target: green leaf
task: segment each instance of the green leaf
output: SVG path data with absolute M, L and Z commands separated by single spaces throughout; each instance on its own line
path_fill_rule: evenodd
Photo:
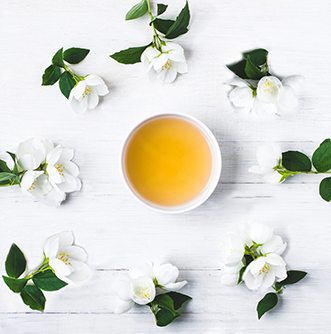
M 263 72 L 257 67 L 253 64 L 251 60 L 249 55 L 247 55 L 247 59 L 245 67 L 245 72 L 247 76 L 249 79 L 258 80 L 265 76 L 264 72 Z
M 141 55 L 147 47 L 148 47 L 153 43 L 151 43 L 145 46 L 129 48 L 125 50 L 120 51 L 109 56 L 118 62 L 120 63 L 127 64 L 133 64 L 141 61 Z
M 165 20 L 157 18 L 153 21 L 154 25 L 155 29 L 156 29 L 163 34 L 165 34 L 166 35 L 171 26 L 176 22 L 173 20 Z
M 264 297 L 264 298 L 260 300 L 257 306 L 258 319 L 259 319 L 267 312 L 276 306 L 278 302 L 278 298 L 277 294 L 273 293 L 267 293 Z
M 53 64 L 54 65 L 50 65 L 45 71 L 42 77 L 42 84 L 43 86 L 48 85 L 52 85 L 58 81 L 61 75 L 61 71 L 60 67 L 56 66 Z
M 2 276 L 4 281 L 6 284 L 13 292 L 18 293 L 23 289 L 26 284 L 28 280 L 26 279 L 17 279 L 12 277 Z
M 67 62 L 71 64 L 77 64 L 84 60 L 90 51 L 89 49 L 77 48 L 69 48 L 71 49 L 67 49 L 63 54 L 63 59 Z
M 175 312 L 174 303 L 171 297 L 165 294 L 161 294 L 161 295 L 156 296 L 152 303 L 153 305 L 157 305 L 160 307 L 168 310 L 175 315 Z
M 245 266 L 241 268 L 239 272 L 239 276 L 238 278 L 237 285 L 238 285 L 242 282 L 242 278 L 245 271 L 247 267 L 248 266 Z
M 34 310 L 44 311 L 46 299 L 44 295 L 40 289 L 34 285 L 26 285 L 23 289 L 20 294 L 22 299 L 24 303 Z
M 312 165 L 311 161 L 308 156 L 298 151 L 288 151 L 282 153 L 282 166 L 286 168 L 287 170 L 292 171 L 307 172 L 311 171 Z
M 147 13 L 148 9 L 148 7 L 147 0 L 143 0 L 137 4 L 130 9 L 126 15 L 125 20 L 132 20 L 141 17 Z
M 12 184 L 10 185 L 16 184 L 20 184 L 20 180 L 18 176 L 16 174 L 4 172 L 1 172 L 0 175 L 0 184 L 3 185 Z
M 57 52 L 54 56 L 52 60 L 52 63 L 56 66 L 63 68 L 64 68 L 63 55 L 63 48 L 61 48 L 61 49 L 57 51 Z
M 248 79 L 248 77 L 245 71 L 246 61 L 244 58 L 243 60 L 239 61 L 239 62 L 228 65 L 226 65 L 229 70 L 230 70 L 239 77 L 243 79 Z
M 261 49 L 256 49 L 242 54 L 246 60 L 247 59 L 249 55 L 251 61 L 255 66 L 259 66 L 263 65 L 267 62 L 268 52 L 267 50 L 263 49 L 259 48 Z
M 6 273 L 11 277 L 17 278 L 25 271 L 26 267 L 26 261 L 25 257 L 23 253 L 16 244 L 13 243 L 10 249 L 6 259 L 5 265 Z
M 280 282 L 276 282 L 275 287 L 278 290 L 285 285 L 294 284 L 298 282 L 304 278 L 307 274 L 307 273 L 303 271 L 299 271 L 294 270 L 290 271 L 287 271 L 287 278 L 284 280 Z
M 1 160 L 0 161 L 0 172 L 5 172 L 10 173 L 11 171 L 7 165 L 5 161 Z
M 315 151 L 313 154 L 312 159 L 313 164 L 317 171 L 322 173 L 327 171 L 331 169 L 331 140 L 329 139 L 325 139 Z
M 17 176 L 18 174 L 18 169 L 16 161 L 16 156 L 15 154 L 8 151 L 5 152 L 8 153 L 12 159 L 14 163 L 14 167 L 12 171 L 12 173 L 16 174 Z
M 36 286 L 41 289 L 45 291 L 54 291 L 59 290 L 67 285 L 67 283 L 61 280 L 55 275 L 51 269 L 47 269 L 47 270 L 38 273 L 33 276 L 32 279 Z
M 320 195 L 325 201 L 330 202 L 331 200 L 331 177 L 327 177 L 329 178 L 325 178 L 320 182 L 319 191 Z
M 161 4 L 157 4 L 157 15 L 159 15 L 163 14 L 166 10 L 168 6 L 168 5 Z
M 190 20 L 190 12 L 188 2 L 186 2 L 186 4 L 177 17 L 174 23 L 170 28 L 165 37 L 165 38 L 169 39 L 173 39 L 181 35 L 186 33 L 188 30 L 187 28 L 189 24 Z
M 161 308 L 156 314 L 156 322 L 157 326 L 163 327 L 166 326 L 172 322 L 172 321 L 181 316 L 181 315 L 179 312 L 175 311 L 175 315 L 171 312 L 168 310 L 164 308 Z
M 165 295 L 169 296 L 173 301 L 175 311 L 176 310 L 177 310 L 186 302 L 192 299 L 192 297 L 176 292 L 170 292 Z
M 76 82 L 73 77 L 71 73 L 67 71 L 64 71 L 61 76 L 60 78 L 59 85 L 61 91 L 64 96 L 68 99 L 71 91 L 76 84 Z

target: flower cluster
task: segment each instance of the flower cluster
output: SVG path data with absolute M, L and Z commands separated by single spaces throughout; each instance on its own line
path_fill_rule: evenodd
M 294 281 L 286 281 L 289 275 L 293 278 L 293 272 L 287 271 L 285 261 L 281 256 L 286 247 L 286 244 L 279 235 L 274 234 L 273 228 L 260 223 L 249 224 L 245 223 L 237 227 L 237 229 L 227 234 L 223 239 L 221 245 L 221 268 L 222 272 L 221 283 L 226 286 L 235 286 L 243 281 L 248 289 L 253 290 L 265 290 L 273 286 L 277 294 L 281 293 L 281 288 L 286 284 L 292 284 L 298 281 L 296 276 L 298 272 L 296 272 Z M 263 312 L 258 309 L 259 319 L 266 311 L 262 306 Z M 268 310 L 275 306 L 274 303 Z M 302 278 L 303 273 L 298 276 Z
M 163 4 L 157 4 L 157 14 L 152 16 L 150 0 L 143 0 L 130 9 L 126 16 L 126 20 L 131 20 L 136 19 L 148 13 L 150 17 L 150 24 L 153 29 L 153 39 L 151 43 L 144 46 L 131 48 L 112 54 L 111 57 L 118 62 L 125 64 L 133 64 L 141 61 L 147 69 L 148 75 L 151 82 L 160 82 L 171 83 L 176 79 L 177 73 L 187 73 L 188 70 L 183 48 L 176 43 L 168 41 L 177 37 L 187 32 L 190 19 L 190 13 L 187 1 L 185 6 L 175 20 L 165 20 L 158 17 L 165 12 L 168 6 Z
M 226 83 L 236 87 L 229 93 L 229 98 L 233 105 L 243 112 L 251 112 L 255 114 L 259 114 L 264 112 L 268 113 L 275 114 L 280 110 L 289 110 L 295 108 L 298 102 L 297 93 L 300 85 L 303 81 L 303 77 L 295 75 L 289 76 L 281 80 L 275 76 L 271 75 L 269 71 L 268 61 L 268 51 L 264 49 L 257 49 L 243 54 L 244 59 L 237 63 L 226 66 L 238 76 Z
M 298 174 L 330 174 L 331 170 L 331 140 L 326 138 L 314 152 L 311 159 L 303 153 L 298 151 L 291 151 L 281 152 L 280 148 L 277 144 L 273 143 L 264 144 L 259 147 L 257 151 L 257 155 L 258 165 L 251 167 L 248 171 L 263 175 L 263 179 L 267 182 L 273 184 L 279 184 L 286 180 L 290 176 Z M 325 201 L 330 202 L 331 200 L 331 177 L 326 177 L 320 182 L 319 191 L 320 195 Z
M 181 314 L 176 311 L 186 301 L 192 298 L 177 292 L 188 283 L 186 281 L 176 282 L 179 274 L 178 268 L 169 263 L 163 264 L 158 261 L 154 263 L 149 262 L 138 268 L 130 269 L 127 275 L 111 284 L 117 300 L 117 305 L 114 312 L 118 314 L 124 313 L 130 310 L 134 303 L 141 305 L 148 305 L 155 316 L 156 322 L 158 326 L 165 326 L 171 322 Z M 166 315 L 167 320 L 164 324 Z
M 51 206 L 59 206 L 66 197 L 66 193 L 77 191 L 81 189 L 81 182 L 78 178 L 79 170 L 76 164 L 71 161 L 74 155 L 74 151 L 69 148 L 64 148 L 60 145 L 56 146 L 50 140 L 38 139 L 34 137 L 19 144 L 15 153 L 11 153 L 6 163 L 0 159 L 0 174 L 1 186 L 7 186 L 15 184 L 19 184 L 23 192 L 44 203 Z
M 64 287 L 69 283 L 73 282 L 78 283 L 88 278 L 90 270 L 86 263 L 87 255 L 84 249 L 73 244 L 74 238 L 72 232 L 63 232 L 52 236 L 46 242 L 44 248 L 44 261 L 38 269 L 22 277 L 22 274 L 27 271 L 27 262 L 23 253 L 16 244 L 12 244 L 5 263 L 7 276 L 3 276 L 4 281 L 9 288 L 15 293 L 19 293 L 24 303 L 34 310 L 44 311 L 46 299 L 42 291 L 57 291 Z
M 68 67 L 68 64 L 77 64 L 84 60 L 90 50 L 79 48 L 71 48 L 64 51 L 62 47 L 52 58 L 52 64 L 45 71 L 42 78 L 42 85 L 53 85 L 57 82 L 59 82 L 59 86 L 62 93 L 69 100 L 71 108 L 77 113 L 82 114 L 88 109 L 93 109 L 99 104 L 99 96 L 104 96 L 109 93 L 108 89 L 103 80 L 98 75 L 87 75 L 83 77 L 76 74 Z

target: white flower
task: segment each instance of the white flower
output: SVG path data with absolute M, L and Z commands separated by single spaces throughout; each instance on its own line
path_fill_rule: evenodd
M 263 179 L 267 182 L 273 184 L 277 184 L 282 180 L 282 175 L 278 171 L 274 170 L 274 167 L 278 166 L 280 161 L 282 157 L 282 153 L 280 147 L 273 143 L 269 144 L 265 144 L 259 147 L 257 151 L 257 159 L 259 164 L 258 166 L 254 166 L 249 169 L 249 172 L 251 172 L 259 174 L 264 175 Z
M 22 170 L 33 170 L 39 167 L 45 160 L 46 154 L 53 148 L 53 144 L 51 141 L 47 140 L 40 139 L 33 137 L 19 144 L 16 151 L 16 155 L 18 166 Z M 13 159 L 9 158 L 7 164 L 9 168 L 13 169 L 14 165 Z
M 168 291 L 177 291 L 187 284 L 187 281 L 177 282 L 178 274 L 178 268 L 168 263 L 162 264 L 158 261 L 153 264 L 149 261 L 142 266 L 137 268 L 130 269 L 127 276 L 113 283 L 112 287 L 117 299 L 117 304 L 114 312 L 118 314 L 126 312 L 133 306 L 134 302 L 141 305 L 145 305 L 153 301 L 157 294 L 165 293 Z
M 277 254 L 271 253 L 264 256 L 259 257 L 250 263 L 246 269 L 243 275 L 243 280 L 248 288 L 251 290 L 256 290 L 260 288 L 266 289 L 272 286 L 276 281 L 278 282 L 283 280 L 287 277 L 286 264 L 284 260 Z
M 273 228 L 261 223 L 253 223 L 249 230 L 249 235 L 252 240 L 257 244 L 263 244 L 267 242 L 272 238 L 273 234 Z
M 91 75 L 86 76 L 84 80 L 78 82 L 78 84 L 72 89 L 70 93 L 69 100 L 71 107 L 75 112 L 80 114 L 85 112 L 88 109 L 94 109 L 98 105 L 99 101 L 99 96 L 103 96 L 109 93 L 108 89 L 103 80 L 99 76 L 91 74 Z
M 64 201 L 66 197 L 65 193 L 53 188 L 46 175 L 43 171 L 34 171 L 28 170 L 30 171 L 25 172 L 22 178 L 21 183 L 21 188 L 23 192 L 39 200 L 48 205 L 53 206 L 59 206 L 63 200 Z
M 281 237 L 277 235 L 273 235 L 270 240 L 269 240 L 262 245 L 259 249 L 261 253 L 265 255 L 265 254 L 274 253 L 280 255 L 285 251 L 287 244 L 284 242 L 283 241 Z
M 53 269 L 55 273 L 60 279 L 69 280 L 73 282 L 80 282 L 86 279 L 89 275 L 90 270 L 86 263 L 87 255 L 84 249 L 80 247 L 73 245 L 74 238 L 72 232 L 65 231 L 55 235 L 51 236 L 46 242 L 44 246 L 44 254 L 46 258 L 48 258 L 50 267 Z
M 59 191 L 67 193 L 80 190 L 81 186 L 81 182 L 77 177 L 79 173 L 78 166 L 71 161 L 74 155 L 74 150 L 68 148 L 64 148 L 60 144 L 47 154 L 46 161 L 47 166 L 46 171 L 49 177 L 50 182 L 54 188 L 59 189 Z
M 116 296 L 117 300 L 117 305 L 114 311 L 117 314 L 124 313 L 130 310 L 134 303 L 134 302 L 141 305 L 145 305 L 153 301 L 156 295 L 156 291 L 154 282 L 152 278 L 153 274 L 152 263 L 149 262 L 138 268 L 129 269 L 128 276 L 116 281 L 112 284 L 112 288 Z
M 234 286 L 238 284 L 239 277 L 239 273 L 242 267 L 243 267 L 243 264 L 240 260 L 237 265 L 233 266 L 227 266 L 223 263 L 220 263 L 221 275 L 221 284 L 229 287 Z
M 276 76 L 263 76 L 258 82 L 253 80 L 244 80 L 236 78 L 227 82 L 228 84 L 236 86 L 229 94 L 229 98 L 233 105 L 239 108 L 244 112 L 248 112 L 250 111 L 255 114 L 259 114 L 263 112 L 274 114 L 276 114 L 278 110 L 283 109 L 287 110 L 295 108 L 298 100 L 296 92 L 303 81 L 303 77 L 299 76 L 291 76 L 284 78 L 281 82 Z
M 170 264 L 171 263 L 162 264 L 158 261 L 156 261 L 153 266 L 153 280 L 156 280 L 158 286 L 167 291 L 177 291 L 187 284 L 187 281 L 176 282 L 177 279 L 179 274 L 178 268 Z
M 157 82 L 155 81 L 170 83 L 176 79 L 177 73 L 187 73 L 188 70 L 183 48 L 179 44 L 172 42 L 165 42 L 165 45 L 162 45 L 162 52 L 155 47 L 151 46 L 145 49 L 141 56 L 141 61 L 147 68 L 149 78 L 151 82 Z
M 244 255 L 245 246 L 243 241 L 240 237 L 240 236 L 234 233 L 230 233 L 225 236 L 224 237 L 221 242 L 221 250 L 220 257 L 222 264 L 223 262 L 225 266 L 237 266 L 241 261 Z
M 116 307 L 114 311 L 115 314 L 119 314 L 127 312 L 131 309 L 134 304 L 134 302 L 132 298 L 132 294 L 131 281 L 128 277 L 123 277 L 123 279 L 115 281 L 112 285 L 112 289 L 115 294 L 116 298 Z

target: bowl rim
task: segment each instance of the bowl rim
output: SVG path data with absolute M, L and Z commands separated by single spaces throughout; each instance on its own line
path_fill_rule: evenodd
M 216 139 L 213 133 L 205 124 L 195 117 L 188 114 L 177 112 L 165 112 L 146 117 L 134 125 L 125 137 L 120 148 L 120 174 L 126 188 L 137 201 L 146 207 L 154 211 L 161 213 L 174 214 L 186 212 L 195 209 L 206 201 L 214 191 L 219 181 L 222 167 L 222 161 L 220 148 Z M 210 177 L 206 186 L 196 198 L 184 204 L 176 206 L 163 206 L 152 203 L 145 199 L 134 189 L 129 180 L 126 173 L 125 162 L 126 150 L 129 143 L 134 134 L 143 126 L 153 120 L 161 117 L 176 117 L 188 121 L 199 129 L 204 136 L 209 146 L 212 156 L 212 169 Z

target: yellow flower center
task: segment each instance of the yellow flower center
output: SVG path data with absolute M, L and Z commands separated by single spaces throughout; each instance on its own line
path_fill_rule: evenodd
M 276 91 L 276 87 L 271 83 L 267 80 L 266 79 L 262 87 L 262 92 L 263 92 L 270 95 L 271 94 L 272 94 Z
M 267 264 L 266 263 L 260 271 L 259 270 L 259 275 L 263 274 L 261 273 L 268 274 L 270 270 L 270 266 Z
M 86 86 L 85 89 L 84 93 L 83 94 L 83 99 L 87 96 L 91 95 L 91 88 Z
M 64 171 L 65 167 L 61 164 L 56 164 L 55 167 L 58 171 L 60 175 L 64 177 L 65 175 L 64 176 Z
M 71 265 L 71 263 L 69 261 L 69 254 L 63 253 L 59 253 L 57 258 L 62 261 L 67 265 Z
M 167 60 L 167 61 L 162 67 L 161 71 L 165 70 L 169 70 L 171 68 L 172 64 L 173 63 L 169 60 Z
M 230 247 L 230 252 L 233 253 L 235 252 L 235 249 L 231 248 Z
M 28 190 L 31 190 L 29 191 L 36 189 L 36 180 L 34 180 L 34 181 L 31 186 L 30 186 Z
M 148 286 L 139 286 L 138 291 L 138 295 L 144 298 L 150 299 L 151 293 L 151 288 Z

